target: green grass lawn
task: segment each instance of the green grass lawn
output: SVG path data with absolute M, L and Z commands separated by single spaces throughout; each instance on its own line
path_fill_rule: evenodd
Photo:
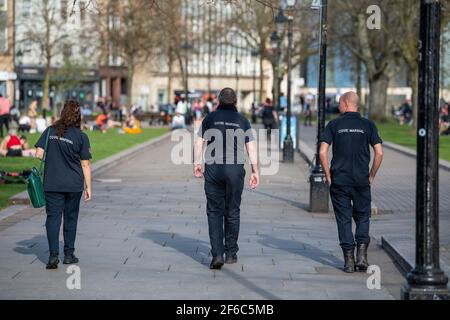
M 138 135 L 131 135 L 119 134 L 117 130 L 111 130 L 104 134 L 98 131 L 92 132 L 87 132 L 90 140 L 92 153 L 92 162 L 94 163 L 107 157 L 124 150 L 144 142 L 162 135 L 169 130 L 166 128 L 144 128 L 142 134 Z M 38 167 L 40 162 L 38 160 L 30 158 L 10 158 L 0 157 L 0 170 L 10 172 L 21 171 L 30 169 L 34 166 Z M 8 199 L 13 195 L 26 189 L 25 184 L 4 184 L 0 186 L 0 209 L 6 207 L 8 204 Z M 38 134 L 27 134 L 30 146 L 35 144 L 40 135 Z
M 398 144 L 414 150 L 416 149 L 416 130 L 409 126 L 400 126 L 398 123 L 391 121 L 384 123 L 377 123 L 380 135 L 383 140 Z M 440 136 L 440 158 L 450 162 L 450 136 Z

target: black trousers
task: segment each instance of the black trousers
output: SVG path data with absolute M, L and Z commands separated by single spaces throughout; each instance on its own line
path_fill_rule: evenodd
M 0 118 L 0 137 L 3 137 L 3 126 L 5 126 L 6 130 L 6 136 L 8 135 L 9 127 L 9 119 L 10 115 L 8 114 L 4 115 L 1 115 Z
M 369 244 L 370 240 L 369 232 L 371 212 L 371 191 L 370 186 L 357 187 L 347 186 L 341 186 L 332 184 L 330 188 L 330 194 L 337 222 L 340 245 L 343 250 L 350 250 L 354 248 L 356 244 Z M 352 217 L 356 225 L 356 232 L 353 236 L 352 227 Z
M 223 257 L 224 254 L 231 256 L 237 253 L 239 249 L 237 242 L 238 240 L 240 224 L 240 210 L 241 198 L 244 184 L 245 172 L 243 165 L 225 165 L 216 164 L 212 165 L 206 165 L 204 174 L 205 180 L 204 188 L 207 199 L 207 213 L 212 257 Z
M 46 221 L 46 228 L 50 254 L 51 253 L 59 253 L 59 237 L 61 222 L 64 215 L 63 229 L 64 243 L 64 254 L 72 254 L 75 249 L 75 243 L 80 203 L 82 192 L 67 193 L 53 192 L 45 192 L 47 220 Z

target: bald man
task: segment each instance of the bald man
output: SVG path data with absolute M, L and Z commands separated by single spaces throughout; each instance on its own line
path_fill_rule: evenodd
M 373 122 L 362 117 L 358 112 L 359 98 L 355 92 L 347 92 L 340 98 L 339 109 L 341 116 L 329 123 L 326 127 L 321 139 L 320 158 L 330 190 L 330 194 L 337 222 L 340 245 L 344 255 L 344 271 L 350 273 L 357 271 L 365 272 L 369 265 L 367 257 L 367 250 L 370 242 L 369 229 L 371 213 L 371 186 L 381 164 L 383 156 L 382 141 L 378 134 L 378 130 Z M 333 156 L 330 169 L 328 158 L 330 145 L 332 146 Z M 369 167 L 371 158 L 370 147 L 374 149 L 374 161 L 369 172 Z M 352 233 L 352 217 L 356 225 L 356 234 Z M 355 246 L 357 249 L 355 262 Z

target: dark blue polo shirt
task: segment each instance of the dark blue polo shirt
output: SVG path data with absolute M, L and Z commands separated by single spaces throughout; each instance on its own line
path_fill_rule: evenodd
M 245 160 L 245 144 L 254 139 L 249 121 L 238 112 L 231 110 L 223 110 L 220 109 L 207 115 L 203 121 L 201 127 L 198 132 L 198 136 L 208 141 L 205 156 L 205 160 L 206 164 L 244 164 Z
M 81 165 L 81 160 L 91 160 L 90 143 L 86 134 L 79 129 L 74 127 L 69 128 L 65 134 L 61 137 L 57 136 L 56 131 L 53 127 L 49 127 L 43 133 L 35 146 L 44 150 L 48 130 L 50 130 L 44 175 L 44 190 L 48 192 L 80 192 L 84 190 L 84 177 Z
M 357 112 L 348 112 L 344 114 L 328 123 L 320 141 L 332 145 L 333 157 L 331 163 L 331 169 L 332 183 L 337 185 L 348 186 L 369 186 L 370 147 L 382 143 L 382 139 L 379 136 L 377 128 L 373 122 L 364 118 Z

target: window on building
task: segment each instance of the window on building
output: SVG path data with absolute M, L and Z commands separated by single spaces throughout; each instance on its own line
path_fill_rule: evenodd
M 80 13 L 80 21 L 83 22 L 85 21 L 86 15 L 86 3 L 84 1 L 80 1 L 79 3 Z
M 65 43 L 63 46 L 63 54 L 64 60 L 66 60 L 70 59 L 70 58 L 72 54 L 72 48 L 71 44 Z
M 61 0 L 61 16 L 62 20 L 67 21 L 68 17 L 68 0 Z
M 7 0 L 0 0 L 0 11 L 7 11 L 8 7 L 7 9 Z
M 7 18 L 7 5 L 6 0 L 5 1 L 1 0 L 0 3 L 0 52 L 6 52 L 8 49 L 8 37 Z
M 112 30 L 119 30 L 120 28 L 120 18 L 119 16 L 111 15 L 109 17 L 109 29 Z

